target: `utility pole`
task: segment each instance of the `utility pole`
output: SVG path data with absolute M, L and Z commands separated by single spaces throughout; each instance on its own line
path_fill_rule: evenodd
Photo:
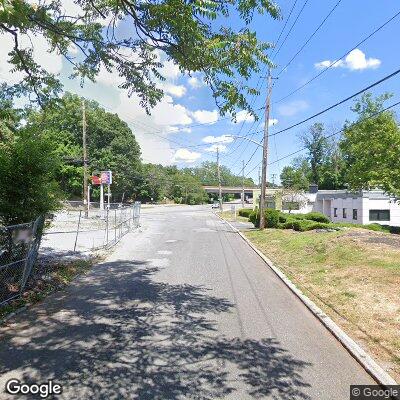
M 262 172 L 261 181 L 260 209 L 260 229 L 265 229 L 265 210 L 266 188 L 267 174 L 268 152 L 268 134 L 270 114 L 270 103 L 272 91 L 272 81 L 270 69 L 268 71 L 267 93 L 265 107 L 264 135 L 263 142 Z
M 217 146 L 217 171 L 219 190 L 219 200 L 220 210 L 223 211 L 222 206 L 222 195 L 221 178 L 220 170 L 219 155 L 219 149 Z
M 245 164 L 244 160 L 242 160 L 242 208 L 244 208 L 245 200 L 244 182 L 244 171 L 245 165 L 243 164 Z
M 84 180 L 83 185 L 84 201 L 85 218 L 88 218 L 89 211 L 88 190 L 88 156 L 87 152 L 86 129 L 86 119 L 85 100 L 82 100 L 82 132 L 83 152 L 83 156 Z
M 258 185 L 260 188 L 261 184 L 261 167 L 259 167 L 258 172 Z
M 276 174 L 272 174 L 272 182 L 274 188 L 275 186 L 275 178 L 277 175 Z

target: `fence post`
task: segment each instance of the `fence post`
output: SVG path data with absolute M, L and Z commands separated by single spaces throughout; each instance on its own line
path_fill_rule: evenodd
M 106 214 L 106 245 L 108 245 L 109 239 L 109 210 L 107 207 Z
M 75 241 L 74 248 L 73 252 L 74 251 L 75 253 L 76 249 L 76 248 L 78 237 L 80 225 L 81 217 L 82 210 L 79 211 L 79 216 L 76 235 Z
M 116 225 L 117 217 L 117 211 L 115 208 L 114 212 L 115 210 L 114 215 L 114 226 L 115 236 L 114 234 L 115 238 L 115 243 L 117 240 L 117 223 Z
M 20 296 L 24 289 L 30 275 L 32 271 L 33 266 L 37 260 L 38 252 L 40 246 L 41 240 L 43 234 L 44 222 L 45 219 L 44 216 L 40 216 L 31 224 L 31 240 L 29 244 L 29 249 L 28 249 L 26 258 L 25 265 L 21 281 L 20 290 Z

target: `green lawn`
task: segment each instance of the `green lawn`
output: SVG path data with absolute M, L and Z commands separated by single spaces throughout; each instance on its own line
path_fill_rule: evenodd
M 295 232 L 291 230 L 268 229 L 263 231 L 248 231 L 244 234 L 291 279 L 302 291 L 314 301 L 346 331 L 365 348 L 396 378 L 400 377 L 400 236 L 360 229 L 349 229 L 332 232 Z

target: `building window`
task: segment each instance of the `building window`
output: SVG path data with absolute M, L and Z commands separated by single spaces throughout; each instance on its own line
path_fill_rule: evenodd
M 353 209 L 353 220 L 357 220 L 358 218 L 358 211 L 357 209 Z
M 343 208 L 343 218 L 347 218 L 347 209 L 345 208 Z
M 390 210 L 370 210 L 369 213 L 369 220 L 372 221 L 390 221 Z
M 339 209 L 335 208 L 334 209 L 334 217 L 335 217 L 339 216 L 337 214 L 337 210 Z

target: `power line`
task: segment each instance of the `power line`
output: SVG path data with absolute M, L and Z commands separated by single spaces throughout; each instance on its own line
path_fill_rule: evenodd
M 338 102 L 311 116 L 299 122 L 294 124 L 269 136 L 275 136 L 279 134 L 289 130 L 302 124 L 318 116 L 323 114 L 328 111 L 344 103 L 353 98 L 374 87 L 395 76 L 400 73 L 400 68 L 392 73 L 377 81 L 370 85 Z
M 298 0 L 295 0 L 292 6 L 288 16 L 282 29 L 275 44 L 276 45 L 278 44 L 281 37 L 286 27 L 289 20 L 296 5 Z
M 285 29 L 294 9 L 296 5 L 298 0 L 295 0 L 290 10 L 288 17 L 287 17 L 284 25 L 281 30 L 275 43 L 275 47 L 278 43 Z M 263 81 L 267 78 L 263 75 L 266 73 L 266 67 L 264 67 L 258 80 L 256 86 L 256 90 L 261 89 L 263 85 Z M 230 156 L 238 150 L 244 142 L 244 139 L 242 139 L 237 147 L 232 150 L 226 155 L 222 156 L 223 159 Z M 254 120 L 248 131 L 248 132 L 245 136 L 249 135 L 250 130 L 253 129 L 254 125 L 256 124 L 256 120 Z M 257 99 L 256 95 L 254 95 L 252 103 L 251 102 L 251 107 L 253 107 Z M 242 152 L 240 156 L 237 160 L 241 160 L 240 159 L 248 146 L 249 142 L 247 142 L 245 148 Z M 244 126 L 245 121 L 244 120 L 238 133 L 239 136 Z M 262 121 L 260 120 L 258 124 L 256 129 L 258 129 Z M 233 164 L 229 164 L 232 166 L 236 164 L 236 160 Z M 261 107 L 259 110 L 264 109 Z M 276 50 L 274 49 L 272 53 Z
M 296 53 L 290 60 L 280 71 L 277 75 L 278 78 L 284 70 L 290 66 L 290 65 L 294 60 L 302 51 L 322 27 L 328 19 L 336 9 L 338 7 L 342 0 L 338 0 L 336 4 L 334 6 L 319 25 L 314 31 L 311 35 Z
M 273 103 L 278 103 L 286 99 L 299 91 L 308 85 L 323 74 L 328 70 L 334 66 L 339 61 L 344 58 L 354 50 L 364 43 L 381 30 L 387 25 L 400 15 L 400 11 L 399 11 L 372 32 L 365 37 L 348 51 L 331 63 L 317 74 L 309 80 L 288 94 Z
M 352 127 L 353 127 L 360 123 L 376 117 L 377 116 L 399 105 L 400 105 L 400 101 L 399 101 L 375 113 L 368 117 L 366 117 L 359 121 L 354 122 L 351 126 Z M 283 160 L 293 156 L 307 149 L 307 147 L 303 147 L 299 149 L 280 158 L 269 163 L 269 166 L 273 164 L 278 163 Z M 349 129 L 349 126 L 338 131 L 326 136 L 323 138 L 328 139 L 339 134 L 344 132 L 345 129 Z M 246 175 L 246 177 L 252 173 L 261 163 L 260 161 L 252 170 L 250 170 Z
M 282 48 L 288 37 L 292 31 L 302 13 L 305 7 L 308 2 L 308 0 L 305 0 L 305 1 L 297 16 L 289 30 L 284 39 L 282 43 L 279 47 L 275 54 L 274 53 L 273 58 L 274 60 L 279 53 Z

